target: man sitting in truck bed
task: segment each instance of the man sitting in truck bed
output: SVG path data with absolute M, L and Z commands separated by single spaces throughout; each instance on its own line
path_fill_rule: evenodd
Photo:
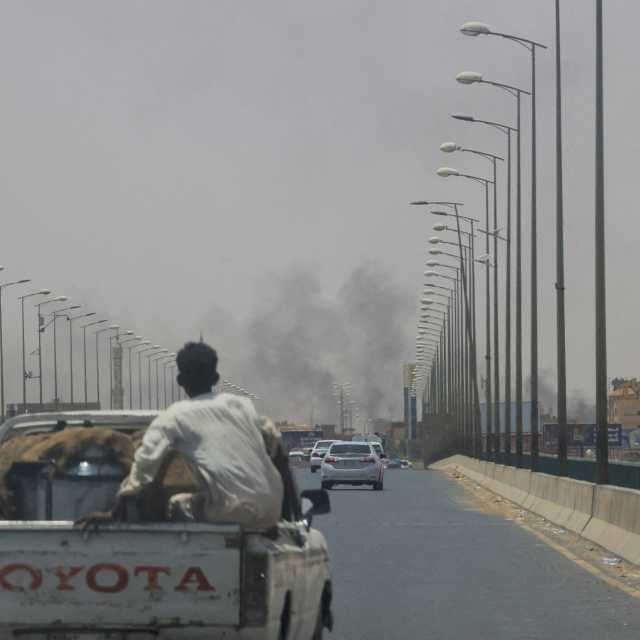
M 180 453 L 201 480 L 201 490 L 197 493 L 172 496 L 168 514 L 174 519 L 238 523 L 249 528 L 267 529 L 273 527 L 280 517 L 283 501 L 283 481 L 270 456 L 275 434 L 270 434 L 264 420 L 259 417 L 250 399 L 226 393 L 215 393 L 213 389 L 219 379 L 216 352 L 206 344 L 190 342 L 177 354 L 178 382 L 190 399 L 174 403 L 156 417 L 145 433 L 128 476 L 121 485 L 114 514 L 118 512 L 123 498 L 139 494 L 154 481 L 166 458 L 172 452 Z

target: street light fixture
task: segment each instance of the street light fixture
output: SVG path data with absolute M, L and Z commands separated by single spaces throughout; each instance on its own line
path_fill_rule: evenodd
M 123 336 L 133 336 L 135 332 L 132 330 L 126 330 L 109 337 L 109 364 L 110 386 L 110 409 L 113 409 L 114 385 L 113 356 L 113 341 L 117 340 L 119 345 L 120 343 L 119 338 Z M 118 390 L 120 396 L 124 396 L 124 391 L 122 388 L 122 375 L 120 381 L 120 387 Z M 120 373 L 122 373 L 121 366 L 120 368 Z M 122 397 L 119 398 L 122 401 Z M 122 360 L 120 360 L 121 364 Z
M 132 349 L 141 345 L 132 344 L 143 340 L 142 336 L 133 336 L 124 340 L 120 341 L 120 345 L 129 345 L 124 348 L 128 351 L 128 371 L 129 393 L 129 409 L 133 409 L 133 401 L 132 364 Z
M 499 324 L 498 305 L 499 300 L 498 285 L 498 269 L 493 271 L 494 291 L 493 311 L 494 315 L 493 327 L 494 351 L 494 397 L 496 408 L 494 415 L 495 419 L 495 440 L 489 445 L 494 445 L 496 460 L 499 452 L 500 420 L 500 387 Z M 492 127 L 507 135 L 507 223 L 509 238 L 511 230 L 511 135 L 513 131 L 519 130 L 502 123 L 478 119 L 468 115 L 460 114 L 454 114 L 452 118 L 468 122 L 484 124 Z M 510 283 L 511 249 L 509 240 L 506 249 L 506 278 L 505 282 L 506 298 L 505 367 L 505 398 L 509 398 L 506 406 L 510 406 L 510 377 L 511 307 L 510 296 L 511 292 Z M 497 216 L 497 172 L 496 161 L 504 159 L 496 155 L 473 149 L 466 149 L 454 143 L 445 143 L 439 148 L 446 152 L 460 151 L 474 154 L 483 157 L 492 163 L 493 171 L 493 212 L 494 226 L 498 227 Z M 506 412 L 505 419 L 505 431 L 508 455 L 510 455 L 510 412 Z M 461 76 L 465 82 L 477 81 L 478 74 L 470 72 Z M 494 253 L 497 258 L 497 238 L 494 237 Z M 487 251 L 489 250 L 489 237 L 486 241 Z
M 100 406 L 100 377 L 99 354 L 99 337 L 102 333 L 110 331 L 118 331 L 121 325 L 115 324 L 110 325 L 110 326 L 95 332 L 95 336 L 96 340 L 95 344 L 96 348 L 96 382 L 97 402 Z M 109 339 L 109 351 L 110 349 L 111 342 Z
M 87 353 L 86 332 L 87 328 L 98 325 L 108 322 L 108 319 L 101 319 L 81 326 L 83 334 L 83 378 L 84 400 L 85 405 L 89 404 L 88 403 L 87 362 Z
M 70 404 L 74 405 L 74 387 L 73 364 L 73 322 L 80 319 L 96 316 L 96 312 L 91 312 L 75 316 L 67 315 L 67 320 L 69 323 L 69 346 L 70 368 Z
M 509 154 L 508 168 L 507 233 L 507 273 L 510 274 L 511 252 L 511 199 L 510 195 L 511 173 L 511 131 L 517 132 L 516 165 L 516 324 L 516 338 L 515 353 L 516 357 L 515 376 L 516 404 L 516 466 L 522 466 L 522 452 L 523 448 L 522 437 L 523 430 L 522 379 L 522 230 L 521 186 L 522 182 L 521 161 L 521 95 L 531 93 L 518 87 L 503 83 L 485 80 L 480 73 L 467 71 L 457 75 L 456 80 L 465 85 L 478 83 L 490 85 L 499 88 L 516 98 L 516 125 L 514 129 L 503 124 L 486 121 L 478 121 L 507 133 Z M 507 311 L 505 341 L 505 406 L 510 408 L 505 412 L 505 427 L 507 464 L 510 458 L 511 404 L 511 327 L 510 320 L 511 282 L 509 274 L 506 283 L 506 307 Z M 562 424 L 561 411 L 559 408 L 560 440 L 562 440 Z M 562 378 L 562 367 L 559 367 L 559 377 Z M 559 360 L 561 355 L 559 346 Z
M 491 304 L 490 281 L 490 271 L 487 266 L 485 275 L 486 297 L 485 304 L 486 326 L 485 352 L 486 398 L 487 435 L 489 452 L 493 443 L 493 415 L 492 408 L 493 398 L 491 372 Z M 483 185 L 485 193 L 485 226 L 489 228 L 489 185 L 494 184 L 494 201 L 495 199 L 496 169 L 495 158 L 493 163 L 494 171 L 494 180 L 468 174 L 463 174 L 459 170 L 449 167 L 441 167 L 435 172 L 441 177 L 463 177 Z M 473 121 L 473 117 L 460 114 L 453 114 L 454 119 Z M 485 249 L 489 250 L 489 240 L 487 236 Z M 494 216 L 495 214 L 495 201 L 494 203 Z
M 42 334 L 45 329 L 45 321 L 41 311 L 42 307 L 52 303 L 65 302 L 68 300 L 67 296 L 60 295 L 53 298 L 34 305 L 37 309 L 38 323 L 38 371 L 39 393 L 39 402 L 41 409 L 43 404 L 43 377 L 44 373 L 42 363 Z
M 173 403 L 173 390 L 171 376 L 171 372 L 175 364 L 176 352 L 170 353 L 168 358 L 163 364 L 163 394 L 164 404 L 165 408 L 168 407 L 170 402 Z M 169 394 L 167 391 L 167 374 L 169 374 L 169 386 L 171 390 L 171 400 L 169 400 Z
M 142 409 L 143 407 L 142 396 L 143 395 L 142 388 L 142 354 L 146 352 L 155 349 L 150 340 L 145 340 L 132 348 L 137 353 L 138 377 L 138 390 L 139 408 Z M 133 408 L 133 399 L 131 402 L 131 408 Z
M 166 348 L 164 348 L 157 346 L 157 350 L 153 353 L 147 354 L 148 370 L 148 395 L 149 409 L 153 408 L 152 407 L 151 394 L 151 382 L 152 378 L 151 373 L 151 361 L 156 359 L 158 357 L 162 357 L 170 351 Z M 156 389 L 157 387 L 157 380 L 156 382 Z
M 155 360 L 156 386 L 156 408 L 159 410 L 163 408 L 160 399 L 160 374 L 159 367 L 161 363 L 164 367 L 164 363 L 172 359 L 176 356 L 171 353 L 167 353 L 167 354 L 163 356 L 156 359 Z M 163 387 L 165 378 L 163 370 Z
M 468 414 L 473 452 L 480 457 L 480 409 L 477 371 L 475 317 L 475 281 L 474 256 L 474 225 L 475 219 L 467 216 L 461 215 L 459 209 L 463 203 L 448 201 L 430 201 L 420 200 L 411 202 L 412 205 L 431 206 L 441 206 L 451 208 L 452 212 L 436 211 L 432 213 L 438 215 L 455 217 L 458 242 L 462 288 L 464 295 L 464 313 L 467 337 L 469 347 L 469 375 L 468 385 L 469 392 L 467 396 L 469 400 Z M 465 264 L 465 250 L 462 243 L 462 231 L 460 225 L 461 219 L 470 225 L 470 232 L 468 236 L 469 244 L 466 249 L 470 252 L 470 279 L 468 282 Z M 433 276 L 447 277 L 435 272 Z M 429 384 L 434 385 L 433 376 Z M 432 387 L 432 393 L 436 389 Z M 455 277 L 450 279 L 456 281 Z
M 83 305 L 76 304 L 61 309 L 55 310 L 52 314 L 53 336 L 54 373 L 54 402 L 56 405 L 59 403 L 58 384 L 57 352 L 57 319 L 60 317 L 69 317 L 66 312 L 81 308 Z
M 546 49 L 541 43 L 522 37 L 494 31 L 486 23 L 471 21 L 463 24 L 460 31 L 466 36 L 492 35 L 513 41 L 527 49 L 531 55 L 531 177 L 532 182 L 531 195 L 531 356 L 531 372 L 530 376 L 531 392 L 531 470 L 536 471 L 538 467 L 539 445 L 539 435 L 538 424 L 539 418 L 538 395 L 538 329 L 537 325 L 538 317 L 537 264 L 537 142 L 536 127 L 537 123 L 536 110 L 536 58 L 537 48 Z M 602 0 L 597 0 L 597 6 L 601 11 L 602 5 Z M 556 3 L 556 17 L 559 18 L 559 9 Z M 607 408 L 602 409 L 602 415 L 606 415 Z M 606 388 L 603 400 L 606 406 Z M 607 438 L 605 426 L 603 438 Z M 596 91 L 596 103 L 598 103 L 598 95 Z M 469 81 L 473 80 L 472 76 L 468 76 Z M 598 63 L 598 48 L 596 45 Z M 604 344 L 599 340 L 597 344 Z M 606 374 L 604 383 L 606 387 Z M 517 452 L 519 459 L 521 454 Z
M 4 364 L 4 341 L 2 317 L 2 293 L 5 288 L 26 283 L 31 282 L 31 279 L 21 279 L 14 281 L 0 284 L 0 406 L 0 417 L 4 420 L 5 412 L 5 387 Z M 5 269 L 1 266 L 0 271 Z
M 26 411 L 26 404 L 27 400 L 26 395 L 26 380 L 31 375 L 27 372 L 26 365 L 26 352 L 25 329 L 25 324 L 24 301 L 25 299 L 41 295 L 50 295 L 51 291 L 48 289 L 42 289 L 19 297 L 21 308 L 22 348 L 22 397 L 23 411 Z

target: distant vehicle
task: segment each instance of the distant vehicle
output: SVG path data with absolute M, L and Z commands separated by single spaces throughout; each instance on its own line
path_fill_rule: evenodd
M 382 459 L 386 459 L 387 457 L 384 451 L 384 449 L 381 443 L 373 441 L 369 441 L 369 443 L 372 447 L 378 456 Z
M 289 452 L 289 461 L 293 463 L 300 463 L 305 461 L 306 457 L 303 451 L 293 451 Z
M 387 468 L 392 469 L 398 469 L 402 468 L 402 460 L 399 458 L 393 458 L 388 461 Z
M 333 440 L 323 440 L 316 442 L 311 452 L 310 459 L 310 469 L 313 474 L 321 468 L 322 460 L 332 444 L 337 441 Z
M 321 485 L 323 489 L 330 489 L 337 484 L 362 485 L 371 485 L 373 489 L 379 491 L 383 490 L 384 467 L 381 460 L 375 451 L 371 443 L 363 442 L 340 442 L 332 444 L 321 465 Z
M 372 433 L 354 433 L 352 436 L 352 442 L 363 442 L 376 443 L 383 444 L 383 439 L 379 435 Z
M 386 467 L 390 469 L 409 469 L 413 467 L 413 465 L 408 459 L 393 458 L 388 461 Z

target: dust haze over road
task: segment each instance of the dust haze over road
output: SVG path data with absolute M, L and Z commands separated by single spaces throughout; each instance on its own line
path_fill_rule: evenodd
M 261 409 L 275 418 L 309 420 L 313 416 L 317 423 L 337 420 L 336 400 L 332 395 L 333 383 L 352 382 L 354 400 L 360 408 L 360 417 L 389 417 L 399 415 L 401 398 L 397 392 L 402 363 L 409 355 L 406 349 L 411 340 L 406 319 L 414 313 L 414 302 L 410 292 L 380 268 L 370 263 L 359 267 L 348 276 L 334 295 L 326 290 L 317 275 L 303 267 L 289 269 L 269 279 L 267 295 L 258 303 L 246 321 L 237 321 L 226 311 L 213 307 L 203 320 L 201 328 L 205 338 L 219 351 L 223 375 L 264 398 Z

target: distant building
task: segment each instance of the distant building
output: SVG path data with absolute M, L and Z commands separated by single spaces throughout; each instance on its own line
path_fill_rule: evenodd
M 335 433 L 336 429 L 335 425 L 317 425 L 313 426 L 305 424 L 290 423 L 285 421 L 283 422 L 277 422 L 276 425 L 281 434 L 283 441 L 289 450 L 309 448 L 313 446 L 317 440 L 322 440 L 337 439 Z
M 309 448 L 313 446 L 317 440 L 323 439 L 323 435 L 322 430 L 308 425 L 289 423 L 275 423 L 281 434 L 283 442 L 289 450 Z
M 609 393 L 608 400 L 608 419 L 609 423 L 617 423 L 626 428 L 640 426 L 640 381 L 635 378 L 615 378 L 612 382 L 612 389 Z
M 527 434 L 531 433 L 531 401 L 523 401 L 522 406 L 522 413 L 523 433 Z M 485 402 L 480 402 L 480 408 L 482 431 L 483 434 L 487 432 L 486 426 L 487 420 L 487 407 Z M 498 404 L 498 409 L 500 413 L 500 425 L 501 431 L 504 431 L 506 405 L 503 401 Z M 511 402 L 511 431 L 515 435 L 516 415 L 516 402 Z M 540 432 L 542 424 L 542 416 L 540 416 L 538 427 Z M 495 403 L 492 403 L 492 411 L 495 411 L 496 407 Z

